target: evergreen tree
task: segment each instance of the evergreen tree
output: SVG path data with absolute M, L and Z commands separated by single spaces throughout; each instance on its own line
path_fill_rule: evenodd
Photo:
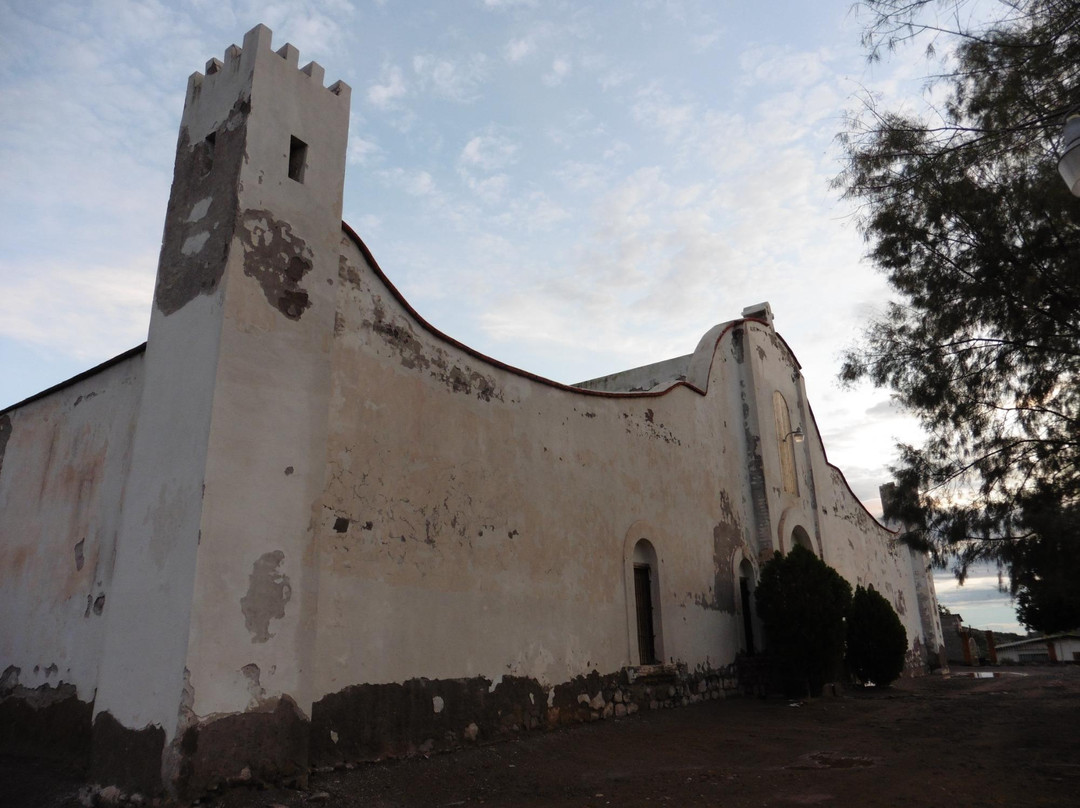
M 1010 567 L 1011 591 L 1016 599 L 1018 620 L 1030 630 L 1050 634 L 1080 628 L 1080 513 L 1077 508 L 1061 509 L 1053 499 L 1042 508 L 1038 498 L 1029 498 L 1025 508 L 1025 523 L 1038 537 L 1010 545 L 1004 555 Z
M 1040 601 L 1042 589 L 1034 583 L 1063 541 L 1075 549 L 1080 535 L 1046 528 L 1067 523 L 1080 505 L 1080 201 L 1071 195 L 1057 172 L 1061 129 L 1066 116 L 1080 108 L 1080 0 L 1000 0 L 996 3 L 871 0 L 861 5 L 872 14 L 864 39 L 874 59 L 910 40 L 925 40 L 937 71 L 927 80 L 937 104 L 921 115 L 881 108 L 870 98 L 842 136 L 847 162 L 836 183 L 858 207 L 858 223 L 869 245 L 869 257 L 894 289 L 894 300 L 870 322 L 860 343 L 846 355 L 841 377 L 850 382 L 863 379 L 894 390 L 900 403 L 920 419 L 928 438 L 922 446 L 903 446 L 894 474 L 900 490 L 888 515 L 911 527 L 905 538 L 920 547 L 957 558 L 960 575 L 977 558 L 994 558 L 1010 570 L 1031 604 Z M 1048 603 L 1026 612 L 1041 615 Z
M 868 589 L 857 586 L 848 609 L 846 621 L 846 660 L 850 672 L 863 683 L 873 682 L 877 687 L 888 687 L 903 671 L 907 649 L 907 637 L 905 628 L 890 603 L 872 587 Z
M 851 585 L 807 548 L 797 545 L 785 557 L 778 552 L 764 565 L 755 596 L 759 615 L 764 625 L 768 652 L 777 655 L 785 665 L 786 683 L 790 690 L 819 695 L 825 683 L 837 677 L 844 650 L 844 617 L 851 598 Z

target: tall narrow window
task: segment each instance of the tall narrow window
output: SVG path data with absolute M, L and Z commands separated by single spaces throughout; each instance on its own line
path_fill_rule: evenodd
M 796 436 L 792 434 L 788 407 L 786 401 L 780 392 L 776 391 L 773 395 L 775 430 L 777 436 L 782 483 L 784 491 L 797 496 L 799 492 L 794 451 L 794 441 Z
M 288 173 L 289 178 L 303 184 L 306 165 L 307 148 L 307 144 L 292 135 L 290 142 Z

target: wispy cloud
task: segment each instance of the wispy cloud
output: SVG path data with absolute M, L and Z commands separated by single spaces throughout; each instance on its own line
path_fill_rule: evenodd
M 358 135 L 350 134 L 347 149 L 347 162 L 351 165 L 363 165 L 367 164 L 371 156 L 379 152 L 379 146 L 374 142 L 363 138 Z
M 566 56 L 561 56 L 554 59 L 551 64 L 549 71 L 542 76 L 543 83 L 550 87 L 554 87 L 560 85 L 571 75 L 573 68 L 570 58 Z
M 383 65 L 378 82 L 371 84 L 367 92 L 367 99 L 374 106 L 380 108 L 392 107 L 398 100 L 406 95 L 407 90 L 402 70 L 398 66 L 388 63 Z
M 638 91 L 636 100 L 632 108 L 633 117 L 640 123 L 661 133 L 665 140 L 671 142 L 682 139 L 688 134 L 691 126 L 698 116 L 693 103 L 674 103 L 655 82 Z
M 597 80 L 600 87 L 606 92 L 624 85 L 634 77 L 634 72 L 627 68 L 612 68 L 604 72 Z
M 691 41 L 695 51 L 700 52 L 705 51 L 711 48 L 719 42 L 723 33 L 721 29 L 715 29 L 707 32 L 694 35 L 691 39 Z
M 532 54 L 536 51 L 536 42 L 532 37 L 512 38 L 504 47 L 504 55 L 507 61 L 514 63 L 520 62 Z
M 571 190 L 578 192 L 602 188 L 608 173 L 601 164 L 578 161 L 566 161 L 556 170 L 555 175 L 559 180 Z
M 398 167 L 382 172 L 381 176 L 389 182 L 412 196 L 427 197 L 435 195 L 437 191 L 435 180 L 429 172 L 418 169 L 408 170 Z
M 459 174 L 468 187 L 485 202 L 494 203 L 501 200 L 510 182 L 510 177 L 503 171 L 516 162 L 519 145 L 507 137 L 492 131 L 472 137 L 464 146 L 458 159 L 458 168 Z
M 742 72 L 740 82 L 744 86 L 778 86 L 798 88 L 816 84 L 826 79 L 830 74 L 829 63 L 833 57 L 827 49 L 812 51 L 798 51 L 790 47 L 758 45 L 744 50 L 738 58 Z
M 20 340 L 80 358 L 94 359 L 119 353 L 145 340 L 149 319 L 157 254 L 149 252 L 143 255 L 129 257 L 127 264 L 101 265 L 59 262 L 11 267 L 0 276 L 0 335 Z M 47 310 L 51 316 L 44 318 L 38 315 Z
M 566 112 L 562 119 L 547 127 L 544 131 L 547 137 L 555 144 L 565 149 L 570 150 L 581 147 L 579 141 L 598 137 L 607 134 L 607 128 L 594 114 L 587 110 L 581 109 L 574 109 Z
M 523 196 L 517 196 L 511 200 L 508 207 L 501 213 L 497 214 L 494 221 L 515 232 L 536 232 L 547 231 L 571 218 L 571 213 L 551 199 L 547 194 L 541 191 L 533 191 Z
M 422 87 L 430 88 L 435 94 L 444 98 L 460 102 L 473 102 L 480 96 L 480 88 L 488 77 L 488 59 L 483 53 L 477 53 L 459 59 L 423 53 L 413 56 L 413 69 Z
M 520 148 L 519 144 L 504 136 L 493 132 L 489 132 L 472 137 L 463 148 L 459 158 L 459 164 L 488 171 L 505 168 L 515 162 Z

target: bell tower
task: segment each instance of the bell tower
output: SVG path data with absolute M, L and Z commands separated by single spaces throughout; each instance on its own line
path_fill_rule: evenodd
M 249 767 L 256 777 L 306 773 L 318 563 L 312 523 L 324 482 L 326 431 L 350 91 L 342 81 L 325 88 L 323 68 L 313 62 L 300 69 L 298 50 L 288 43 L 274 52 L 269 29 L 260 24 L 188 82 L 157 277 L 146 356 L 144 384 L 117 540 L 117 558 L 95 708 L 92 775 L 132 791 L 189 794 Z M 246 750 L 235 742 L 237 730 L 259 740 Z

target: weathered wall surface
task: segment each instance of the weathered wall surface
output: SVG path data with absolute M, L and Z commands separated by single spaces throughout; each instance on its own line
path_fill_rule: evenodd
M 822 493 L 822 525 L 826 536 L 825 559 L 854 585 L 872 586 L 889 601 L 905 626 L 909 645 L 914 653 L 908 664 L 915 665 L 914 655 L 923 655 L 920 664 L 924 662 L 926 652 L 936 655 L 938 647 L 926 648 L 916 575 L 927 575 L 925 568 L 917 570 L 910 549 L 898 540 L 895 535 L 877 523 L 866 511 L 850 491 L 839 470 L 829 467 L 828 487 Z
M 738 362 L 729 341 L 702 340 L 695 387 L 683 383 L 660 395 L 597 395 L 546 382 L 486 360 L 433 333 L 392 293 L 350 237 L 342 241 L 328 434 L 327 487 L 318 518 L 319 590 L 313 749 L 332 759 L 335 745 L 361 727 L 380 726 L 382 738 L 366 738 L 366 754 L 419 744 L 425 732 L 451 744 L 499 726 L 491 711 L 528 712 L 519 722 L 576 720 L 587 704 L 616 689 L 630 704 L 629 682 L 616 683 L 619 669 L 639 664 L 633 584 L 634 547 L 645 538 L 657 555 L 657 656 L 703 674 L 732 662 L 742 643 L 735 571 L 739 560 L 753 557 L 742 445 L 730 436 L 742 402 L 728 394 Z M 700 681 L 706 697 L 715 685 Z
M 663 656 L 696 666 L 729 663 L 737 648 L 730 567 L 733 547 L 745 538 L 737 453 L 728 451 L 722 402 L 681 386 L 661 396 L 600 397 L 537 381 L 482 360 L 427 332 L 384 287 L 351 241 L 345 240 L 335 344 L 326 499 L 320 519 L 320 588 L 317 692 L 329 694 L 349 684 L 397 682 L 420 676 L 438 678 L 519 676 L 549 687 L 594 669 L 607 673 L 638 661 L 627 573 L 634 542 L 648 538 L 659 557 Z
M 27 697 L 35 710 L 57 710 L 54 728 L 88 740 L 89 710 L 72 703 L 91 704 L 95 698 L 111 584 L 119 506 L 128 473 L 132 438 L 142 386 L 144 355 L 140 350 L 84 378 L 0 415 L 0 586 L 0 700 L 0 745 L 15 749 L 57 743 L 64 748 L 73 739 L 37 737 L 23 719 L 5 710 L 6 697 Z
M 107 622 L 106 651 L 95 713 L 92 773 L 137 791 L 188 794 L 249 765 L 257 777 L 306 773 L 305 721 L 310 711 L 310 658 L 317 590 L 311 528 L 313 508 L 323 488 L 329 359 L 333 325 L 349 90 L 344 83 L 325 88 L 321 66 L 299 67 L 297 48 L 287 44 L 273 52 L 269 28 L 260 25 L 189 81 L 151 322 L 145 384 L 134 444 L 131 480 L 122 508 L 114 589 L 121 606 Z
M 271 713 L 283 695 L 295 700 L 302 715 L 310 713 L 310 645 L 314 638 L 317 595 L 317 549 L 313 544 L 313 510 L 324 485 L 325 430 L 338 263 L 345 148 L 348 130 L 348 88 L 341 84 L 326 88 L 320 66 L 300 69 L 298 51 L 290 45 L 273 52 L 268 29 L 260 28 L 247 36 L 239 60 L 254 65 L 243 164 L 239 170 L 238 217 L 225 271 L 226 285 L 206 469 L 206 481 L 186 664 L 190 714 L 184 721 L 257 707 Z M 290 140 L 306 144 L 300 178 L 290 177 Z M 202 104 L 217 90 L 204 88 Z
M 854 585 L 872 586 L 891 602 L 904 624 L 912 652 L 908 663 L 913 669 L 921 665 L 927 652 L 936 656 L 941 629 L 935 631 L 936 603 L 923 556 L 913 553 L 875 520 L 853 494 L 839 469 L 829 465 L 807 399 L 797 360 L 780 337 L 764 323 L 746 321 L 746 359 L 751 382 L 747 401 L 755 401 L 767 500 L 767 517 L 776 549 L 787 553 L 803 534 L 816 553 Z M 788 432 L 800 428 L 805 439 L 798 444 L 778 431 L 774 394 L 779 392 L 787 408 Z M 781 454 L 789 449 L 794 462 L 796 486 L 785 485 Z

